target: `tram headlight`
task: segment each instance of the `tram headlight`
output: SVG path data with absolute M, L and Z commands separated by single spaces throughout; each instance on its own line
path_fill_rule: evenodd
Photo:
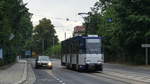
M 98 64 L 102 64 L 102 61 L 100 60 L 97 61 Z
M 86 63 L 89 64 L 92 62 L 90 60 L 86 60 Z

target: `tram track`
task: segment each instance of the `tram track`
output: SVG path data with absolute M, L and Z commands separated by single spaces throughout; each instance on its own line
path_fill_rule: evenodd
M 97 72 L 95 73 L 91 72 L 93 73 L 82 72 L 78 72 L 66 69 L 61 69 L 66 72 L 79 74 L 89 77 L 95 78 L 98 79 L 104 78 L 106 82 L 107 79 L 108 81 L 111 80 L 119 82 L 122 84 L 147 84 L 145 83 L 144 83 L 137 81 L 127 79 L 115 77 L 112 75 L 105 74 L 104 72 Z M 53 72 L 53 71 L 52 70 L 52 72 Z M 56 70 L 56 72 L 57 72 L 57 71 Z M 53 75 L 54 75 L 54 74 L 53 73 Z
M 106 74 L 110 74 L 114 76 L 117 76 L 121 78 L 124 78 L 137 81 L 150 84 L 150 76 L 148 74 L 133 72 L 129 71 L 125 71 L 116 69 L 111 69 L 105 68 L 104 73 Z
M 129 72 L 125 71 L 127 72 L 121 71 L 115 70 L 117 71 L 109 69 L 108 71 L 108 69 L 104 69 L 104 72 L 91 73 L 87 74 L 90 75 L 100 77 L 105 77 L 105 78 L 114 80 L 126 83 L 127 84 L 150 84 L 149 79 L 149 75 L 147 78 L 147 74 L 145 77 L 144 75 L 146 74 L 141 75 L 143 73 L 140 73 L 140 75 L 137 75 L 139 73 L 132 72 L 134 73 Z M 141 76 L 141 78 L 146 78 L 149 80 L 145 80 L 143 79 L 139 80 L 137 77 L 138 77 Z M 136 74 L 136 76 L 134 75 Z
M 114 78 L 107 75 L 107 76 L 103 73 L 97 72 L 99 73 L 95 73 L 91 72 L 93 73 L 84 72 L 80 72 L 69 70 L 64 68 L 61 68 L 57 69 L 51 71 L 53 72 L 48 71 L 46 72 L 51 73 L 51 76 L 52 74 L 54 78 L 59 79 L 62 81 L 64 82 L 62 83 L 68 84 L 68 81 L 70 81 L 65 79 L 67 78 L 68 79 L 69 79 L 68 76 L 71 72 L 73 74 L 72 77 L 73 75 L 76 76 L 80 77 L 81 75 L 81 79 L 80 80 L 78 80 L 76 79 L 75 83 L 79 82 L 80 81 L 81 82 L 82 79 L 82 82 L 84 81 L 84 78 L 89 78 L 97 80 L 101 80 L 106 81 L 106 84 L 107 84 L 108 81 L 108 84 L 112 84 L 110 83 L 115 84 L 134 84 L 129 82 L 128 82 L 125 80 L 114 79 Z M 136 84 L 143 84 L 141 83 L 133 83 Z M 64 74 L 65 76 L 63 76 Z M 66 77 L 64 78 L 62 77 Z M 83 83 L 81 83 L 79 83 L 81 84 Z M 98 75 L 99 74 L 101 75 Z
M 89 73 L 86 75 L 98 78 L 101 77 L 112 80 L 122 82 L 120 83 L 129 84 L 139 84 L 137 83 L 130 83 L 132 82 L 125 80 L 127 79 L 117 78 L 113 77 L 115 76 L 109 75 L 107 73 L 107 75 L 103 73 Z
M 61 81 L 65 81 L 62 83 L 66 82 L 67 84 L 71 82 L 70 80 L 66 80 L 72 77 L 76 78 L 78 79 L 73 80 L 74 82 L 79 84 L 79 83 L 81 84 L 81 82 L 84 83 L 83 80 L 84 82 L 84 77 L 85 77 L 97 80 L 102 80 L 106 82 L 109 81 L 107 82 L 112 82 L 109 84 L 150 84 L 150 78 L 149 74 L 147 74 L 140 72 L 141 73 L 137 72 L 131 71 L 128 70 L 128 71 L 120 69 L 106 68 L 105 67 L 103 72 L 78 72 L 70 70 L 67 69 L 58 65 L 54 65 L 56 66 L 52 71 L 52 73 L 55 77 L 54 78 L 64 79 Z M 81 78 L 78 78 L 79 77 Z

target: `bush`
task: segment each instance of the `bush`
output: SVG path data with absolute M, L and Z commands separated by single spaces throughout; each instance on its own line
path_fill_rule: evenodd
M 4 62 L 1 58 L 0 61 L 0 66 L 4 65 Z

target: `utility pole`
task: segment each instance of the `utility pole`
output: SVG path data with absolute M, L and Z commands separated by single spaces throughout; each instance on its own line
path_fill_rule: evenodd
M 145 54 L 145 64 L 148 65 L 148 48 L 144 48 L 146 49 L 145 52 L 146 56 Z
M 66 31 L 65 33 L 65 41 L 66 39 Z
M 54 36 L 52 39 L 53 44 L 52 42 L 52 47 L 54 50 Z M 55 57 L 55 52 L 53 52 L 53 57 Z
M 45 43 L 44 45 L 44 38 L 42 41 L 42 53 L 44 56 L 44 50 L 45 46 L 44 48 Z
M 85 32 L 85 35 L 88 36 L 88 29 L 90 21 L 90 17 L 89 16 L 88 20 Z M 91 15 L 91 13 L 89 12 L 87 13 L 79 13 L 77 14 L 82 16 L 82 18 L 85 18 L 81 15 Z
M 53 49 L 54 47 L 54 37 L 52 38 L 53 44 Z
M 145 48 L 145 65 L 148 65 L 149 60 L 148 59 L 148 48 L 150 48 L 150 44 L 144 44 L 140 45 L 144 48 Z

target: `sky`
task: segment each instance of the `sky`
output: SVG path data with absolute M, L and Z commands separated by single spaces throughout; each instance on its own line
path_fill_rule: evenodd
M 84 22 L 82 17 L 84 17 L 85 16 L 80 16 L 77 14 L 82 12 L 86 13 L 90 11 L 90 7 L 92 7 L 97 0 L 22 0 L 25 2 L 23 3 L 28 3 L 26 7 L 29 8 L 29 12 L 33 14 L 32 19 L 33 24 L 34 26 L 38 24 L 40 19 L 45 18 L 47 18 L 51 20 L 53 25 L 55 26 L 56 34 L 61 42 L 63 40 L 65 39 L 65 32 L 66 34 L 66 38 L 68 38 L 72 37 L 72 33 L 75 26 L 80 25 L 82 25 L 82 22 Z M 68 21 L 66 20 L 67 18 L 69 19 Z

